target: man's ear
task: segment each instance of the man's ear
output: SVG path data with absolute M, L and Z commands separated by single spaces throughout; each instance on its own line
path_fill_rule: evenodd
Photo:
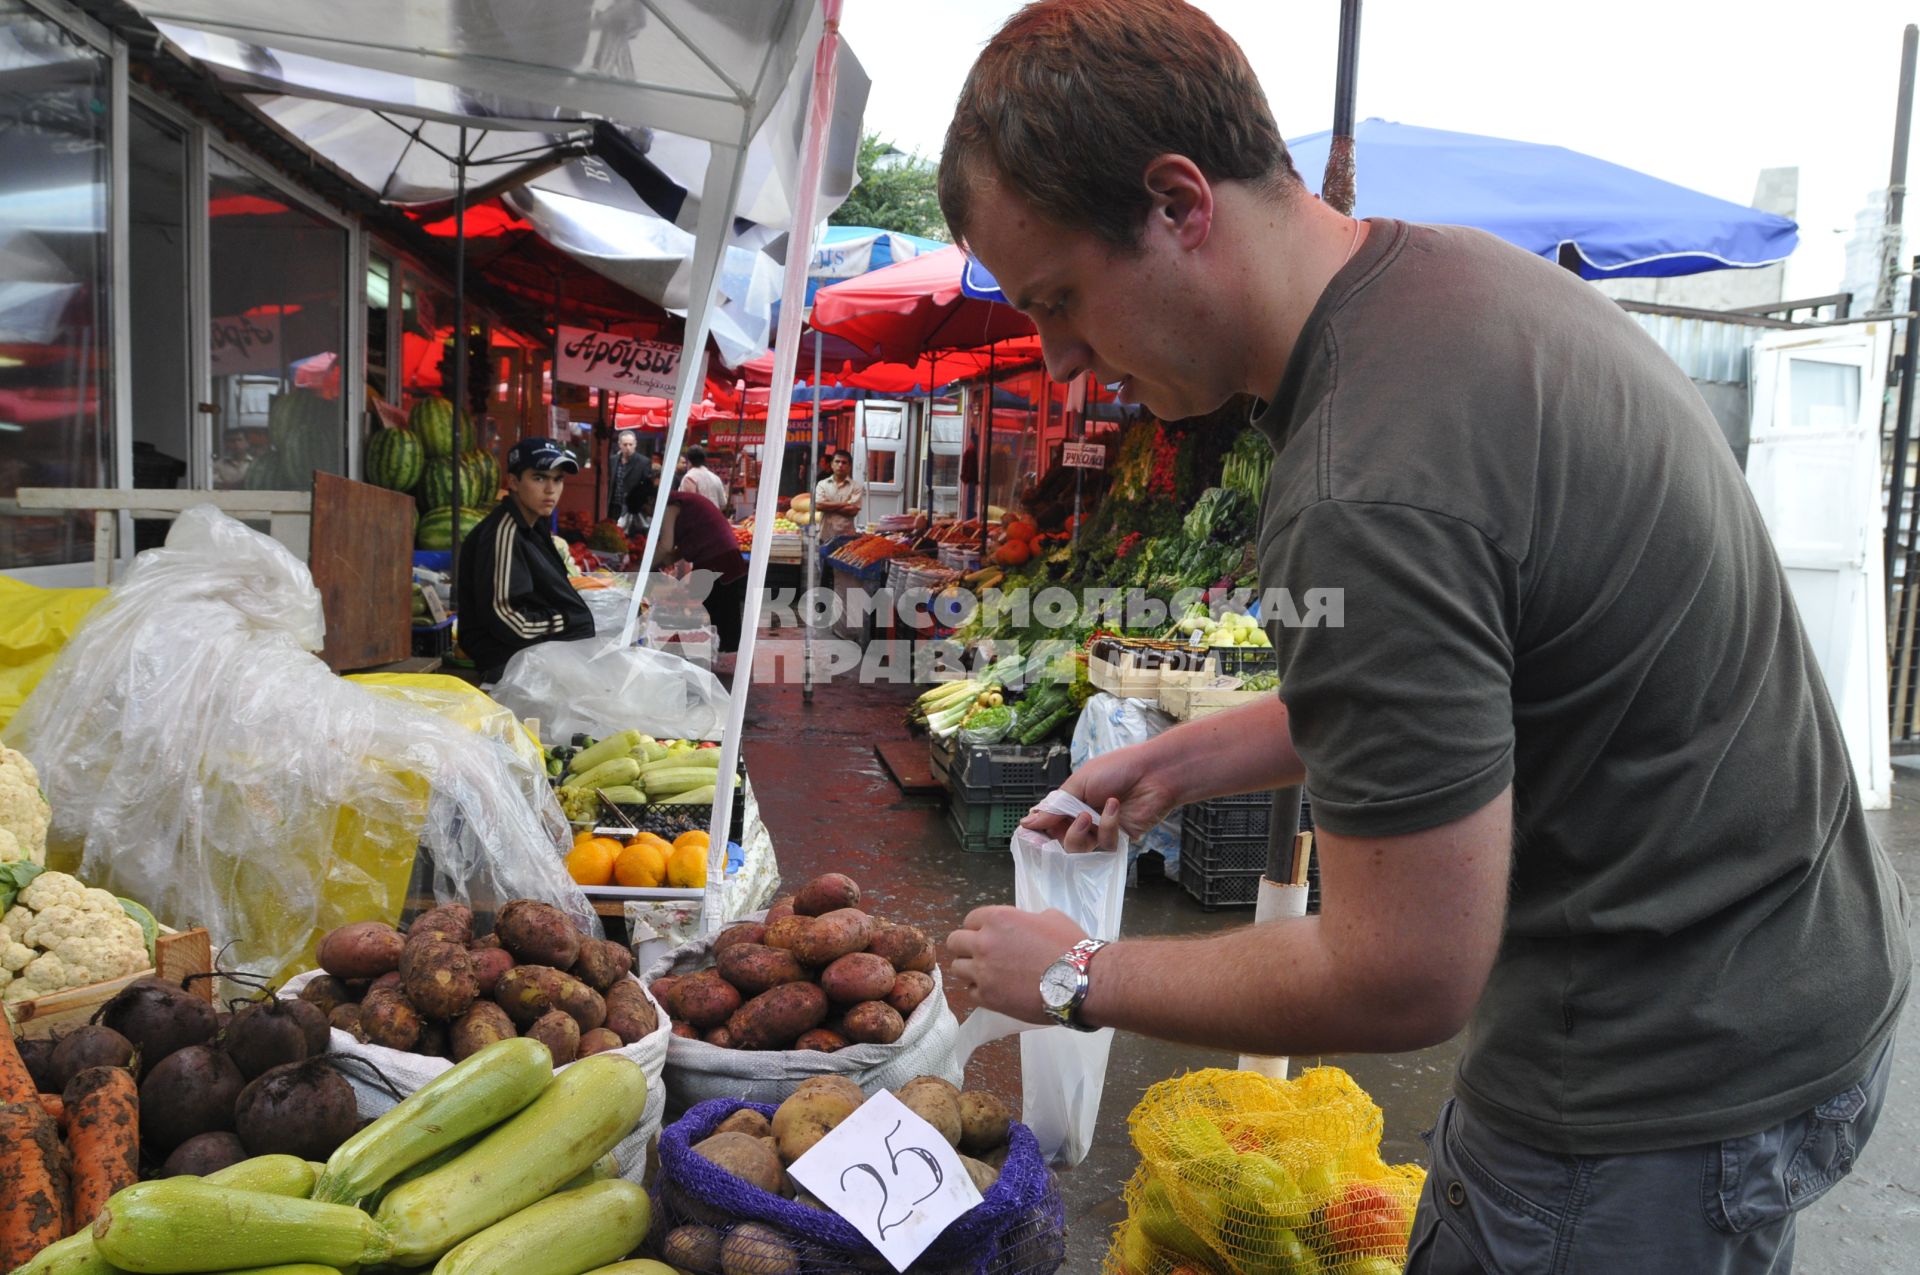
M 1149 162 L 1141 175 L 1151 197 L 1147 232 L 1168 234 L 1179 248 L 1190 250 L 1200 248 L 1209 238 L 1214 211 L 1214 199 L 1211 184 L 1190 159 L 1179 154 L 1165 154 Z

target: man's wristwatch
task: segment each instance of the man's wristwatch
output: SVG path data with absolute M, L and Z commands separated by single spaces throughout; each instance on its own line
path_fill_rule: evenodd
M 1040 981 L 1041 999 L 1048 1014 L 1061 1025 L 1080 1031 L 1096 1030 L 1081 1019 L 1079 1012 L 1087 996 L 1090 984 L 1087 970 L 1093 956 L 1108 944 L 1104 940 L 1086 939 L 1077 943 L 1044 971 Z

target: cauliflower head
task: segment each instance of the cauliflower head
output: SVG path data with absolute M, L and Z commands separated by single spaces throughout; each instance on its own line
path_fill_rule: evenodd
M 0 745 L 0 837 L 0 863 L 24 859 L 38 865 L 44 864 L 47 834 L 51 819 L 50 808 L 41 792 L 37 772 L 23 753 Z
M 0 968 L 9 976 L 0 980 L 0 1000 L 11 1002 L 133 974 L 149 964 L 144 932 L 111 893 L 87 886 L 66 873 L 45 872 L 20 891 L 15 905 L 0 921 Z

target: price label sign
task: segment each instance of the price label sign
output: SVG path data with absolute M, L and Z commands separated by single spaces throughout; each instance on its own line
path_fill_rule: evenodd
M 862 1106 L 788 1168 L 791 1176 L 831 1210 L 855 1226 L 896 1270 L 905 1270 L 953 1221 L 980 1204 L 982 1198 L 955 1150 L 937 1130 L 884 1090 L 867 1099 Z
M 1094 443 L 1067 442 L 1063 444 L 1062 461 L 1063 466 L 1092 469 L 1105 469 L 1106 445 Z

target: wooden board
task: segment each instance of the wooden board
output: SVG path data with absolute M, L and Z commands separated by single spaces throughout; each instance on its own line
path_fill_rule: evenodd
M 209 934 L 204 928 L 177 933 L 165 930 L 156 938 L 156 965 L 118 979 L 97 983 L 11 1004 L 7 1008 L 20 1034 L 40 1038 L 83 1025 L 101 1005 L 138 978 L 157 976 L 176 984 L 189 975 L 212 970 L 212 954 Z M 213 1000 L 213 979 L 196 980 L 190 990 L 204 999 Z
M 884 740 L 875 744 L 874 753 L 904 794 L 931 794 L 943 791 L 943 784 L 933 771 L 927 747 L 916 739 Z
M 361 669 L 411 658 L 411 570 L 414 534 L 414 503 L 412 497 L 316 470 L 313 483 L 310 567 L 323 604 L 327 632 L 321 656 L 336 672 Z

